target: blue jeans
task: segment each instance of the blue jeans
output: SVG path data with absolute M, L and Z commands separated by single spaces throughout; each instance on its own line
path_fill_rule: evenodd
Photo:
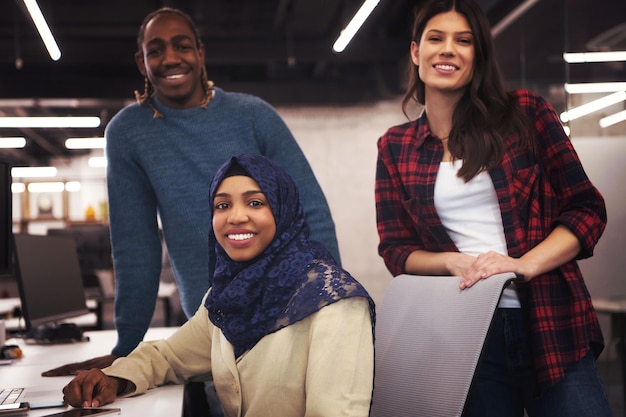
M 497 310 L 466 401 L 463 417 L 524 417 L 524 409 L 529 417 L 611 417 L 611 411 L 604 387 L 599 377 L 593 356 L 590 351 L 582 360 L 567 368 L 564 379 L 538 396 L 526 326 L 520 309 L 511 308 Z

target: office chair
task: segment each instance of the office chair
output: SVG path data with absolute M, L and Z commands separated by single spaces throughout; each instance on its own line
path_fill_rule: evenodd
M 473 376 L 485 339 L 502 291 L 516 276 L 512 273 L 494 275 L 465 290 L 459 290 L 460 277 L 399 275 L 392 280 L 377 311 L 375 333 L 375 370 L 374 389 L 370 417 L 453 417 L 461 415 Z

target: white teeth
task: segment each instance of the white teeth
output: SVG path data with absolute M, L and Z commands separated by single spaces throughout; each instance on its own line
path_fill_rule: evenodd
M 451 71 L 457 69 L 454 66 L 450 65 L 435 65 L 436 68 L 444 70 Z
M 244 234 L 229 234 L 228 237 L 229 239 L 234 240 L 240 241 L 243 240 L 250 239 L 254 236 L 253 233 L 248 233 Z
M 174 75 L 169 75 L 165 77 L 168 79 L 178 79 L 183 77 L 185 75 L 183 74 L 178 74 Z

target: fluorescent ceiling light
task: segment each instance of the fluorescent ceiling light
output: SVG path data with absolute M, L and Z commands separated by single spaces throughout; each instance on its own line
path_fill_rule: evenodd
M 561 113 L 560 118 L 563 123 L 576 119 L 622 101 L 626 100 L 626 91 L 620 91 L 582 105 L 565 112 Z
M 61 58 L 61 52 L 39 7 L 36 0 L 23 0 L 26 7 L 47 50 L 52 60 L 57 61 Z
M 88 166 L 90 167 L 97 168 L 106 167 L 107 165 L 107 161 L 106 157 L 102 156 L 103 157 L 92 157 L 88 159 Z
M 57 175 L 57 171 L 56 167 L 13 167 L 11 173 L 13 178 L 33 178 L 54 177 Z
M 73 117 L 70 116 L 66 117 L 0 117 L 0 128 L 94 128 L 99 126 L 101 122 L 99 117 L 92 116 L 88 117 Z
M 611 51 L 607 52 L 593 52 L 571 53 L 564 53 L 563 56 L 564 60 L 568 63 L 580 63 L 603 62 L 607 62 L 626 61 L 626 51 Z
M 592 82 L 588 83 L 568 84 L 567 82 L 564 86 L 566 92 L 570 94 L 597 93 L 605 93 L 622 91 L 626 91 L 626 82 L 613 82 L 595 83 Z
M 380 0 L 365 0 L 360 8 L 352 19 L 348 24 L 345 29 L 341 31 L 340 35 L 333 45 L 333 50 L 339 53 L 345 50 L 345 49 L 349 43 L 376 6 L 377 6 Z
M 78 181 L 69 181 L 65 183 L 65 190 L 69 192 L 76 192 L 80 191 L 81 187 L 81 183 Z
M 19 148 L 24 148 L 26 143 L 26 139 L 23 137 L 0 137 L 0 148 L 5 148 L 3 149 L 12 148 L 16 149 Z
M 93 137 L 91 138 L 68 138 L 65 142 L 65 147 L 68 149 L 103 149 L 106 144 L 105 137 Z
M 14 182 L 13 184 L 12 182 L 11 189 L 12 193 L 23 193 L 25 190 L 25 185 L 24 183 Z
M 63 191 L 74 192 L 80 191 L 81 187 L 81 183 L 77 181 L 69 181 L 65 183 L 61 182 L 34 182 L 28 184 L 28 192 L 61 192 Z M 26 189 L 26 184 L 19 182 L 13 182 L 11 188 L 12 193 L 23 193 Z
M 63 182 L 34 182 L 28 184 L 27 187 L 28 191 L 32 193 L 53 192 L 60 192 L 64 191 L 65 187 Z
M 626 110 L 624 110 L 603 118 L 599 120 L 599 123 L 600 127 L 605 128 L 609 126 L 613 125 L 626 120 Z

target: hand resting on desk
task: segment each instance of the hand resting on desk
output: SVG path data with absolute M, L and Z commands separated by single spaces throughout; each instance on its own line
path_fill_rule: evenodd
M 125 380 L 105 375 L 100 369 L 94 368 L 94 369 L 79 371 L 76 377 L 63 388 L 64 401 L 74 407 L 98 407 L 112 402 L 116 399 L 117 394 L 125 390 L 128 382 Z
M 66 376 L 76 375 L 80 371 L 95 368 L 101 369 L 109 366 L 120 356 L 110 354 L 86 360 L 86 361 L 68 364 L 43 372 L 41 375 L 45 377 Z

